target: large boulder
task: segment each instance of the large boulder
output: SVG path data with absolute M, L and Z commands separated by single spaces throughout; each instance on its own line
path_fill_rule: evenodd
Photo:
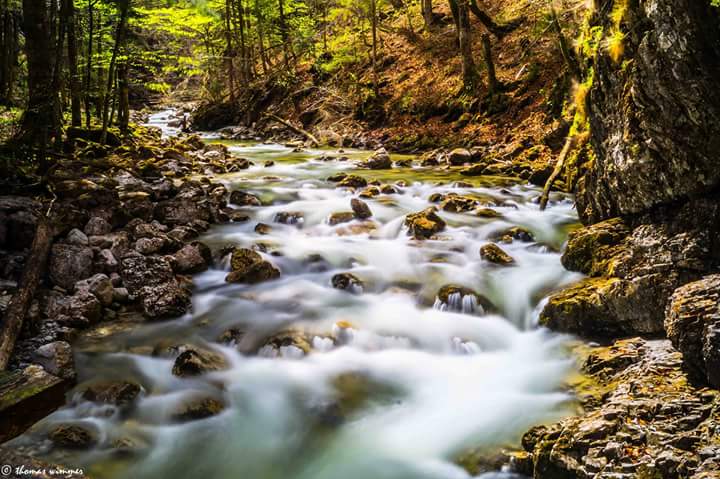
M 565 266 L 592 276 L 580 284 L 552 295 L 540 318 L 541 323 L 554 329 L 589 336 L 610 336 L 638 334 L 660 334 L 664 332 L 665 311 L 671 296 L 677 288 L 711 273 L 720 258 L 717 221 L 720 205 L 709 199 L 700 199 L 676 207 L 664 209 L 634 219 L 636 226 L 624 220 L 613 219 L 583 228 L 571 234 L 562 262 Z
M 49 261 L 49 271 L 51 280 L 56 284 L 67 290 L 71 290 L 77 281 L 88 277 L 92 274 L 93 262 L 93 252 L 90 247 L 83 245 L 57 243 L 52 246 Z
M 708 1 L 684 0 L 650 0 L 639 2 L 622 2 L 617 8 L 615 0 L 596 0 L 596 13 L 589 27 L 606 35 L 599 44 L 611 44 L 614 48 L 597 48 L 590 64 L 593 74 L 587 102 L 587 112 L 595 157 L 578 186 L 578 211 L 585 223 L 617 216 L 642 212 L 653 207 L 711 191 L 720 184 L 720 170 L 717 166 L 720 154 L 720 90 L 717 86 L 720 79 L 720 10 Z
M 674 347 L 682 353 L 684 363 L 695 376 L 701 378 L 715 388 L 720 388 L 720 275 L 709 275 L 697 281 L 685 285 L 675 290 L 667 310 L 667 315 L 665 319 L 665 327 L 668 338 L 672 341 Z
M 448 154 L 447 160 L 450 165 L 462 165 L 468 163 L 472 161 L 472 155 L 470 151 L 466 149 L 462 148 L 456 148 Z

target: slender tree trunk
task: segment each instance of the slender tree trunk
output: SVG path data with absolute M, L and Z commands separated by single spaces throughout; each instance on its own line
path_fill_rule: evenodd
M 472 50 L 471 33 L 468 9 L 468 0 L 457 0 L 457 17 L 459 49 L 461 54 L 463 83 L 464 89 L 467 93 L 476 94 L 479 86 L 477 70 L 472 55 Z
M 87 10 L 88 14 L 88 36 L 86 66 L 85 76 L 84 95 L 86 127 L 89 129 L 91 126 L 91 93 L 92 67 L 94 24 L 94 12 L 93 10 L 94 2 L 88 2 Z
M 261 10 L 259 5 L 258 0 L 254 0 L 254 13 L 256 18 L 259 50 L 260 55 L 263 69 L 263 74 L 266 75 L 269 69 L 269 63 L 267 55 L 265 48 L 264 29 L 264 18 L 261 13 Z
M 283 0 L 278 0 L 279 12 L 279 21 L 280 27 L 281 37 L 283 44 L 284 63 L 287 70 L 289 68 L 289 63 L 290 47 L 288 35 L 287 26 L 284 10 L 284 4 Z
M 71 124 L 76 127 L 81 125 L 81 104 L 80 79 L 78 74 L 77 61 L 77 45 L 74 0 L 63 0 L 65 4 L 65 8 L 67 12 L 67 43 L 68 61 L 70 81 L 69 80 L 71 103 Z
M 128 77 L 129 67 L 126 61 L 119 65 L 118 72 L 118 122 L 121 132 L 125 133 L 128 131 L 130 110 L 129 99 L 129 84 Z
M 100 143 L 105 144 L 107 137 L 107 131 L 109 124 L 109 111 L 112 87 L 115 75 L 115 68 L 120 47 L 123 41 L 124 32 L 130 5 L 130 0 L 125 0 L 120 3 L 120 18 L 116 29 L 115 42 L 108 70 L 108 79 L 103 97 L 102 130 Z
M 492 53 L 490 39 L 490 35 L 485 32 L 482 36 L 482 40 L 484 60 L 487 72 L 488 80 L 488 94 L 493 95 L 499 91 L 500 85 L 497 79 L 494 63 L 492 57 Z
M 7 105 L 11 105 L 13 101 L 13 93 L 17 72 L 19 52 L 18 45 L 18 36 L 17 17 L 18 13 L 15 9 L 10 7 L 8 0 L 3 0 L 0 6 L 0 104 Z
M 37 157 L 39 165 L 39 173 L 44 174 L 49 167 L 46 156 L 47 148 L 51 140 L 59 135 L 60 127 L 56 113 L 58 109 L 58 91 L 54 89 L 52 65 L 52 48 L 46 3 L 35 0 L 23 0 L 23 27 L 25 34 L 25 50 L 27 62 L 27 70 L 28 98 L 27 107 L 24 113 L 20 133 L 17 138 L 19 141 L 30 144 L 38 149 Z
M 231 21 L 232 10 L 231 7 L 231 0 L 226 0 L 225 5 L 225 32 L 226 42 L 225 59 L 227 67 L 229 93 L 231 102 L 235 103 L 235 75 L 233 58 L 234 54 L 232 38 Z
M 421 7 L 424 23 L 425 29 L 429 31 L 433 23 L 432 0 L 421 0 Z
M 378 41 L 377 36 L 377 24 L 378 20 L 377 13 L 377 0 L 370 0 L 371 12 L 372 47 L 372 59 L 373 81 L 374 92 L 376 97 L 379 95 L 378 75 L 377 66 L 377 45 Z

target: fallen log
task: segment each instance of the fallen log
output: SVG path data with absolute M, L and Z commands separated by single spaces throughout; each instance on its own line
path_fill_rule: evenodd
M 320 146 L 320 143 L 315 136 L 303 129 L 295 126 L 288 121 L 278 116 L 271 113 L 266 113 L 263 115 L 269 118 L 282 124 L 290 129 L 295 132 L 302 135 L 312 142 L 316 146 Z
M 31 247 L 29 258 L 22 275 L 17 291 L 10 301 L 4 317 L 0 326 L 0 372 L 6 369 L 14 348 L 41 277 L 44 271 L 52 242 L 57 233 L 53 220 L 52 205 L 45 215 L 40 215 L 35 235 Z

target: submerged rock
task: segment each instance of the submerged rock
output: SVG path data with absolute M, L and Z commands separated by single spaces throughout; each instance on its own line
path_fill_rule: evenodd
M 473 210 L 480 204 L 480 201 L 474 198 L 467 196 L 463 196 L 455 194 L 449 194 L 444 197 L 440 203 L 440 208 L 445 211 L 458 213 Z
M 246 283 L 253 284 L 278 278 L 280 275 L 280 271 L 268 261 L 263 259 L 261 255 L 255 251 L 245 248 L 234 249 L 231 258 L 231 271 L 226 278 L 226 282 L 237 283 Z
M 181 422 L 204 419 L 218 414 L 225 409 L 225 405 L 222 401 L 212 397 L 204 397 L 200 398 L 192 399 L 182 404 L 172 416 L 173 420 Z
M 197 376 L 209 372 L 227 369 L 228 365 L 225 357 L 221 354 L 214 351 L 198 349 L 185 349 L 176 359 L 172 368 L 172 374 L 176 376 L 183 377 Z
M 480 257 L 485 260 L 489 262 L 501 265 L 507 265 L 514 264 L 515 262 L 514 258 L 513 258 L 501 248 L 497 245 L 493 243 L 489 243 L 481 247 L 479 251 Z
M 77 424 L 63 424 L 54 427 L 49 433 L 49 437 L 53 444 L 58 447 L 72 449 L 85 449 L 95 445 L 98 441 L 97 433 L 93 430 L 85 426 Z
M 235 190 L 230 195 L 230 203 L 240 206 L 261 206 L 262 204 L 258 197 L 249 193 L 243 192 L 245 191 Z
M 355 214 L 352 212 L 333 212 L 328 218 L 328 225 L 334 226 L 342 223 L 346 223 L 351 221 L 355 219 Z
M 332 276 L 331 283 L 334 289 L 339 289 L 344 290 L 350 292 L 354 294 L 362 294 L 364 287 L 364 283 L 356 276 L 350 273 L 340 273 Z
M 82 393 L 82 397 L 88 401 L 124 406 L 133 403 L 140 394 L 142 390 L 140 386 L 134 382 L 124 381 L 103 381 L 88 386 Z
M 445 311 L 459 312 L 469 314 L 474 314 L 476 313 L 483 314 L 491 310 L 493 306 L 491 302 L 485 297 L 469 288 L 458 285 L 450 284 L 442 287 L 437 293 L 434 308 Z
M 427 239 L 444 230 L 446 226 L 445 221 L 437 215 L 437 209 L 434 207 L 431 207 L 419 212 L 407 215 L 405 219 L 405 224 L 408 229 L 408 234 L 417 239 Z
M 280 212 L 275 215 L 274 221 L 278 223 L 292 225 L 298 225 L 304 223 L 304 213 L 299 211 L 295 212 Z

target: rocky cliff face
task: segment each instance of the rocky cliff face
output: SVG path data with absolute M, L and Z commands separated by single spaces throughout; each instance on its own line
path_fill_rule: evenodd
M 593 83 L 589 93 L 588 116 L 596 159 L 581 182 L 577 199 L 579 212 L 584 222 L 593 222 L 621 215 L 640 213 L 658 205 L 709 192 L 720 184 L 720 87 L 720 9 L 711 6 L 709 0 L 598 0 L 591 24 L 602 29 L 603 39 L 596 55 L 590 59 L 588 67 L 593 69 Z
M 572 233 L 562 260 L 566 267 L 589 275 L 584 281 L 552 296 L 540 316 L 541 325 L 584 336 L 600 337 L 610 345 L 591 353 L 584 367 L 595 398 L 586 398 L 578 388 L 585 414 L 527 434 L 524 443 L 533 460 L 533 475 L 537 478 L 580 477 L 719 477 L 717 393 L 702 386 L 720 387 L 720 146 L 720 8 L 711 6 L 709 0 L 597 0 L 588 31 L 603 37 L 586 60 L 589 88 L 587 116 L 593 153 L 577 184 L 577 208 L 585 227 Z M 660 340 L 618 339 L 632 335 L 669 338 Z

